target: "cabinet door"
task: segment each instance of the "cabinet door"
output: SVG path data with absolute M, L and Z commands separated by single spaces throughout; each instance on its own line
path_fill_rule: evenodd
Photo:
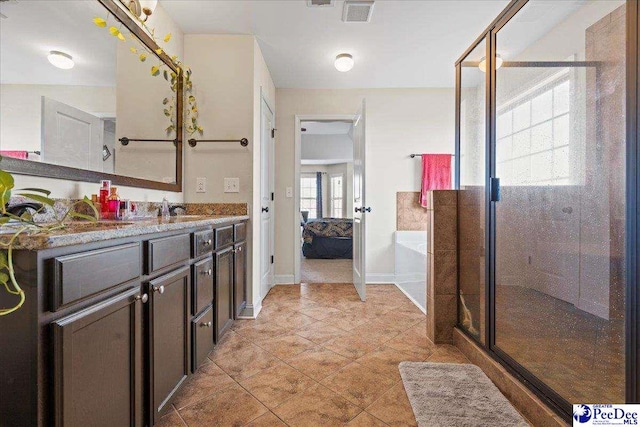
M 149 308 L 149 362 L 149 390 L 151 410 L 151 425 L 155 422 L 158 416 L 189 373 L 189 349 L 190 345 L 189 316 L 190 303 L 189 280 L 189 267 L 184 267 L 149 282 L 150 303 Z
M 214 302 L 216 311 L 215 314 L 215 342 L 218 343 L 227 330 L 231 325 L 233 321 L 233 279 L 234 273 L 233 268 L 234 264 L 233 255 L 233 247 L 229 247 L 221 251 L 216 254 L 216 272 L 215 295 Z
M 241 314 L 246 305 L 247 292 L 246 267 L 247 258 L 246 257 L 246 242 L 234 245 L 234 317 L 237 319 Z
M 138 286 L 96 305 L 52 323 L 54 359 L 54 422 L 56 426 L 142 426 L 142 396 L 142 302 L 147 300 L 147 295 L 142 296 Z

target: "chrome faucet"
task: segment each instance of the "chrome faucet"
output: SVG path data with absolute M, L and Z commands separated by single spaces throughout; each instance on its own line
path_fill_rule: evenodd
M 17 216 L 21 216 L 25 213 L 30 209 L 36 212 L 40 212 L 44 207 L 42 204 L 33 202 L 26 202 L 24 203 L 20 203 L 9 206 L 9 204 L 5 205 L 5 210 L 10 214 Z

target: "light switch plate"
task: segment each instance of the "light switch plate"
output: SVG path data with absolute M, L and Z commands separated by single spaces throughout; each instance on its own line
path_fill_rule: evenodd
M 224 192 L 227 193 L 239 193 L 239 178 L 224 178 Z
M 292 198 L 293 196 L 293 187 L 286 187 L 286 198 Z
M 198 178 L 196 178 L 196 193 L 206 193 L 206 178 L 202 177 Z

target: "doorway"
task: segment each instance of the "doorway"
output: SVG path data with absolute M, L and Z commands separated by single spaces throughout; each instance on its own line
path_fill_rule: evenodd
M 298 182 L 299 190 L 298 205 L 299 231 L 300 236 L 297 246 L 300 269 L 300 283 L 352 283 L 353 259 L 353 160 L 354 147 L 353 140 L 354 123 L 352 116 L 341 120 L 302 120 L 298 129 L 300 136 L 300 158 L 297 165 L 300 171 Z

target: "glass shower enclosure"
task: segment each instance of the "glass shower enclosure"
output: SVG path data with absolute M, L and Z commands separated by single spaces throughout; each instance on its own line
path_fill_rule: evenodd
M 483 345 L 500 363 L 526 380 L 530 387 L 568 418 L 574 403 L 620 403 L 637 401 L 636 344 L 638 265 L 638 144 L 637 140 L 638 18 L 637 3 L 618 0 L 572 1 L 525 0 L 512 2 L 456 63 L 457 81 L 458 218 L 459 242 L 458 300 L 459 328 Z

